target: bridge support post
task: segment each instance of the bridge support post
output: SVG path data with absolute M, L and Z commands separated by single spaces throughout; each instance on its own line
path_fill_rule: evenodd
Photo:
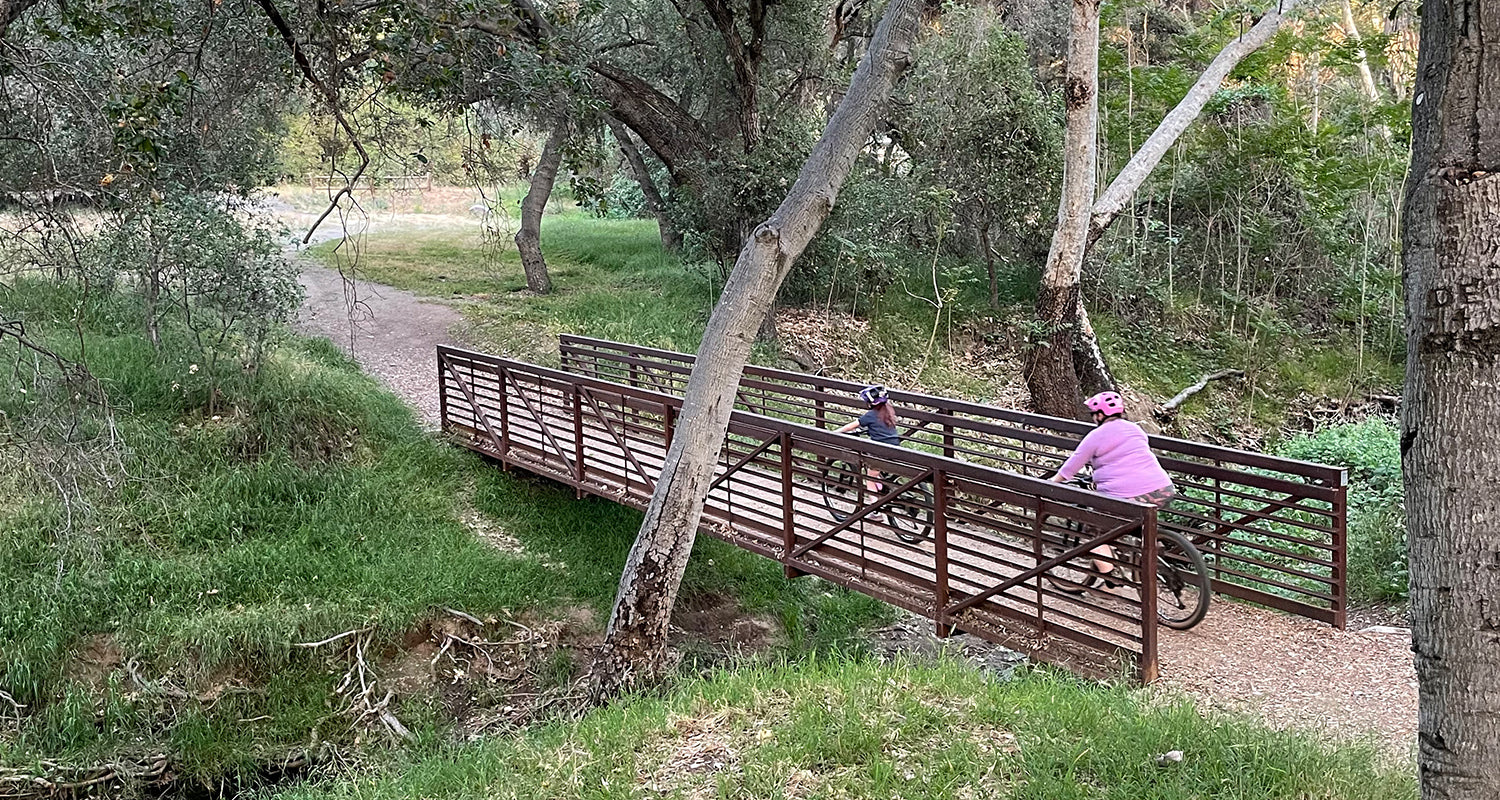
M 782 560 L 785 578 L 794 578 L 806 574 L 792 566 L 792 554 L 796 548 L 795 505 L 792 477 L 792 446 L 790 433 L 782 431 L 779 438 L 782 491 L 783 540 Z
M 1157 556 L 1159 545 L 1157 538 L 1157 510 L 1153 508 L 1147 511 L 1142 527 L 1141 550 L 1140 590 L 1142 623 L 1141 652 L 1138 668 L 1138 678 L 1143 685 L 1154 682 L 1158 676 L 1158 658 L 1157 635 L 1158 631 L 1157 584 Z
M 939 638 L 945 638 L 951 635 L 953 628 L 948 619 L 945 611 L 949 604 L 949 568 L 947 538 L 947 510 L 949 489 L 947 474 L 941 470 L 935 470 L 933 478 L 934 529 L 935 591 L 935 601 L 934 616 L 936 626 L 935 635 Z

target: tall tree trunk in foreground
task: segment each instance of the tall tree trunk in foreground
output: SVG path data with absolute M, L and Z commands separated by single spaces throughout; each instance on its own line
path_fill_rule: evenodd
M 919 24 L 920 0 L 892 0 L 841 102 L 778 209 L 746 239 L 720 299 L 708 323 L 686 391 L 681 414 L 652 500 L 625 567 L 606 635 L 592 670 L 594 700 L 601 701 L 656 678 L 664 665 L 670 616 L 700 521 L 708 488 L 727 429 L 737 387 L 759 323 L 763 320 L 791 266 L 826 219 L 900 74 L 904 71 Z
M 1402 221 L 1407 307 L 1408 352 L 1401 438 L 1408 518 L 1413 647 L 1419 684 L 1419 763 L 1423 800 L 1489 800 L 1500 796 L 1500 425 L 1496 425 L 1500 394 L 1500 0 L 1427 0 L 1422 4 L 1420 52 L 1413 101 L 1412 157 Z
M 544 146 L 532 175 L 528 192 L 522 202 L 520 227 L 515 238 L 528 288 L 539 295 L 549 293 L 551 288 L 550 278 L 540 244 L 540 226 L 544 210 L 553 188 L 561 157 L 561 148 L 569 127 L 566 119 L 557 122 Z
M 633 175 L 641 189 L 646 207 L 658 221 L 659 233 L 663 248 L 671 253 L 681 249 L 681 237 L 667 214 L 666 205 L 652 177 L 649 169 L 639 149 L 635 145 L 627 128 L 613 117 L 607 117 L 607 122 Z
M 1048 295 L 1047 280 L 1073 281 L 1071 287 L 1060 292 L 1079 296 L 1070 314 L 1056 324 L 1068 326 L 1073 336 L 1068 355 L 1060 351 L 1041 354 L 1054 359 L 1045 384 L 1029 379 L 1034 404 L 1043 412 L 1067 417 L 1078 414 L 1078 388 L 1086 395 L 1115 388 L 1076 285 L 1081 272 L 1082 257 L 1123 210 L 1168 151 L 1196 119 L 1227 76 L 1240 61 L 1266 44 L 1301 0 L 1282 0 L 1270 7 L 1249 30 L 1226 45 L 1097 199 L 1092 201 L 1085 245 L 1071 274 L 1061 270 L 1067 259 L 1057 260 L 1058 272 L 1052 273 L 1063 225 L 1062 213 L 1049 258 L 1037 315 L 1047 321 L 1042 312 L 1042 300 Z M 1072 360 L 1075 377 L 1071 383 L 1059 378 L 1069 356 Z M 1070 95 L 1068 141 L 1072 143 L 1074 118 Z M 1090 141 L 1097 135 L 1097 112 L 1089 124 Z M 1073 391 L 1069 396 L 1045 396 L 1038 392 Z M 1064 190 L 1083 191 L 1069 182 L 1065 171 Z M 1093 31 L 1093 51 L 1097 57 L 1097 21 Z M 1065 157 L 1070 165 L 1075 156 L 1065 145 Z M 1069 55 L 1069 76 L 1074 75 L 1074 59 Z M 1071 232 L 1065 242 L 1070 249 L 1074 245 Z M 1077 11 L 1075 7 L 1074 31 L 1077 36 Z M 1092 197 L 1093 183 L 1089 183 L 1087 196 Z M 1056 298 L 1048 298 L 1049 308 Z M 1077 223 L 1069 216 L 1069 225 Z
M 1035 306 L 1043 337 L 1033 351 L 1026 380 L 1037 412 L 1064 417 L 1075 417 L 1080 414 L 1078 378 L 1073 363 L 1073 342 L 1079 305 L 1080 277 L 1094 192 L 1096 156 L 1099 0 L 1073 0 L 1066 76 L 1063 85 L 1066 121 L 1063 161 L 1063 176 L 1058 219 Z

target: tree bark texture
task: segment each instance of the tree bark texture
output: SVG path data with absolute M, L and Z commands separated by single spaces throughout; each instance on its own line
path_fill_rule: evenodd
M 1079 285 L 1094 190 L 1096 155 L 1099 0 L 1073 0 L 1067 68 L 1064 80 L 1065 126 L 1063 177 L 1057 227 L 1054 232 L 1037 299 L 1036 313 L 1041 330 L 1030 360 L 1027 381 L 1035 409 L 1041 413 L 1068 418 L 1080 416 L 1079 385 L 1073 361 L 1073 340 L 1076 333 L 1076 310 L 1080 305 Z
M 1076 311 L 1075 332 L 1073 339 L 1073 366 L 1078 379 L 1081 396 L 1086 397 L 1102 392 L 1116 390 L 1117 386 L 1105 359 L 1089 317 L 1080 290 Z
M 1428 0 L 1422 4 L 1421 40 L 1413 106 L 1412 156 L 1402 220 L 1407 309 L 1408 352 L 1401 439 L 1408 519 L 1413 650 L 1419 683 L 1419 767 L 1423 800 L 1476 800 L 1500 797 L 1500 426 L 1496 423 L 1500 394 L 1500 0 Z
M 668 626 L 733 407 L 735 393 L 756 332 L 793 263 L 824 222 L 907 62 L 919 25 L 920 0 L 892 0 L 844 96 L 783 202 L 745 241 L 721 297 L 708 323 L 685 394 L 682 409 L 653 498 L 627 561 L 604 640 L 592 669 L 594 699 L 599 702 L 657 677 L 665 661 Z
M 667 213 L 666 205 L 652 177 L 649 169 L 639 149 L 635 145 L 628 130 L 617 120 L 612 117 L 607 117 L 607 122 L 633 175 L 641 189 L 646 207 L 658 221 L 659 233 L 663 248 L 671 253 L 681 249 L 681 238 Z
M 738 120 L 745 154 L 752 152 L 758 144 L 760 131 L 758 108 L 758 79 L 763 50 L 767 5 L 763 0 L 748 0 L 746 18 L 751 33 L 748 42 L 741 34 L 731 0 L 704 0 L 704 5 L 720 34 L 731 69 L 731 78 L 738 109 Z
M 1180 136 L 1198 116 L 1224 80 L 1238 63 L 1270 40 L 1287 16 L 1302 0 L 1277 0 L 1245 34 L 1230 42 L 1213 60 L 1183 98 L 1163 120 L 1099 197 L 1094 201 L 1088 235 L 1088 242 L 1091 246 L 1118 215 Z
M 596 83 L 609 108 L 610 114 L 630 128 L 663 163 L 671 175 L 676 186 L 691 185 L 695 182 L 697 164 L 706 160 L 714 148 L 712 140 L 697 120 L 675 101 L 638 77 L 606 62 L 594 62 L 588 67 L 599 79 Z
M 4 38 L 10 25 L 27 10 L 37 4 L 41 0 L 0 0 L 0 39 Z
M 568 123 L 564 119 L 556 124 L 544 146 L 532 175 L 528 192 L 522 202 L 520 227 L 515 238 L 528 288 L 539 295 L 549 293 L 551 289 L 550 278 L 540 244 L 540 229 L 544 209 L 552 191 L 561 159 L 561 148 L 568 131 Z

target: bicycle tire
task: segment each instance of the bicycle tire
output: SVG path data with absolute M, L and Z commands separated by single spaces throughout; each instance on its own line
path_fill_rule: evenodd
M 1044 574 L 1049 584 L 1055 589 L 1069 594 L 1080 595 L 1102 582 L 1101 576 L 1093 566 L 1091 557 L 1086 554 L 1074 558 L 1060 564 Z M 1061 543 L 1046 544 L 1043 548 L 1044 557 L 1049 559 L 1078 546 L 1082 541 L 1083 525 L 1076 520 L 1063 518 L 1062 526 L 1071 532 L 1061 538 Z
M 932 492 L 923 485 L 907 488 L 903 495 L 899 495 L 890 502 L 889 507 L 885 512 L 887 522 L 900 540 L 909 544 L 916 544 L 925 540 L 932 533 L 933 523 Z M 914 494 L 921 498 L 919 502 L 900 499 L 904 496 Z M 882 482 L 887 485 L 893 481 L 892 476 L 882 475 Z
M 1159 530 L 1157 552 L 1157 611 L 1160 622 L 1167 627 L 1179 630 L 1187 630 L 1199 624 L 1206 616 L 1211 598 L 1211 581 L 1203 554 L 1185 537 L 1174 530 Z
M 838 459 L 830 462 L 820 471 L 821 485 L 824 490 L 821 494 L 822 501 L 836 524 L 845 521 L 858 504 L 860 487 L 856 483 L 856 468 L 850 463 Z

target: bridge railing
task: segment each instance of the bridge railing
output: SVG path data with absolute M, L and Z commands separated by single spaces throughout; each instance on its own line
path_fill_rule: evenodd
M 940 636 L 963 630 L 1089 675 L 1117 674 L 1124 669 L 1149 682 L 1157 669 L 1155 591 L 1139 592 L 1140 585 L 1155 587 L 1155 509 L 1008 472 L 736 410 L 707 496 L 702 531 L 782 563 L 788 574 L 814 574 L 933 619 Z M 438 348 L 442 428 L 461 444 L 500 461 L 628 506 L 645 509 L 661 471 L 682 403 L 678 396 L 454 348 Z M 1126 577 L 1127 588 L 1111 591 L 1083 586 L 1076 578 L 1080 562 L 1089 570 L 1090 550 L 1103 543 L 1116 545 L 1116 575 Z
M 1191 538 L 1209 561 L 1215 591 L 1343 627 L 1346 615 L 1347 472 L 1343 469 L 1163 436 L 1151 436 L 1150 443 L 1180 491 L 1170 510 L 1162 512 L 1160 523 Z M 1053 473 L 1092 426 L 1086 423 L 912 392 L 893 390 L 908 444 L 941 455 L 1039 477 Z M 737 406 L 755 413 L 824 428 L 840 426 L 864 410 L 856 395 L 862 384 L 802 373 L 749 365 L 742 378 Z M 690 354 L 563 334 L 560 338 L 562 365 L 567 370 L 680 396 L 695 358 Z

